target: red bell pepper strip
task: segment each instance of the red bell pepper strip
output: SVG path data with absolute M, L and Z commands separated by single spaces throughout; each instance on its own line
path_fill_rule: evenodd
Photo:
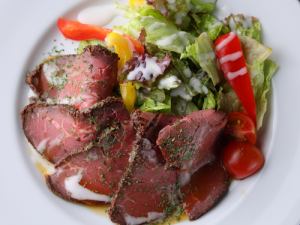
M 221 36 L 215 41 L 215 46 L 216 54 L 222 70 L 226 78 L 237 95 L 242 105 L 247 113 L 256 125 L 256 104 L 250 76 L 248 72 L 246 62 L 239 37 L 235 33 L 231 32 Z
M 108 33 L 112 31 L 111 29 L 103 28 L 91 25 L 85 24 L 80 23 L 80 22 L 68 20 L 62 18 L 58 18 L 57 25 L 60 31 L 65 37 L 69 39 L 78 41 L 95 39 L 103 41 L 106 37 Z
M 99 40 L 104 41 L 106 37 L 112 30 L 110 29 L 96 26 L 87 24 L 83 24 L 77 21 L 67 20 L 63 18 L 59 18 L 57 22 L 57 25 L 60 31 L 64 36 L 65 38 L 77 41 L 90 40 L 95 39 Z M 128 39 L 132 44 L 132 45 L 137 53 L 142 54 L 144 53 L 144 46 L 137 40 L 128 35 L 124 35 L 124 37 Z

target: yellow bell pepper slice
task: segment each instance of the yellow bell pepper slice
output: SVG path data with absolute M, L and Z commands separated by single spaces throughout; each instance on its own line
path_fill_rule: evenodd
M 123 36 L 122 35 L 115 32 L 112 32 L 108 34 L 105 40 L 108 47 L 113 47 L 115 51 L 116 55 L 117 53 L 120 59 L 118 63 L 119 69 L 123 68 L 126 62 L 131 59 L 133 55 L 133 51 L 131 45 L 128 40 Z
M 129 0 L 129 3 L 130 7 L 138 7 L 143 5 L 146 4 L 145 0 Z
M 125 83 L 121 83 L 120 86 L 120 90 L 124 105 L 125 105 L 128 111 L 132 111 L 134 109 L 135 103 L 137 99 L 137 96 L 136 89 L 133 83 L 131 82 L 127 82 Z

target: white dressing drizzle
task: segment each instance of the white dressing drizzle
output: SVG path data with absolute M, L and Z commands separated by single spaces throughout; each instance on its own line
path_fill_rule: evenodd
M 241 68 L 240 70 L 233 72 L 231 72 L 227 73 L 227 78 L 230 80 L 234 79 L 239 76 L 242 76 L 247 74 L 247 68 L 245 67 Z
M 188 94 L 185 86 L 182 85 L 177 88 L 171 91 L 171 96 L 174 97 L 180 97 L 185 100 L 187 101 L 191 101 L 192 100 L 192 96 L 189 94 Z
M 164 89 L 169 90 L 176 88 L 181 84 L 181 80 L 179 80 L 177 76 L 172 75 L 172 76 L 167 77 L 160 80 L 158 84 L 158 88 L 160 89 Z
M 229 62 L 233 62 L 237 60 L 243 56 L 243 55 L 242 51 L 240 51 L 230 54 L 224 56 L 220 58 L 220 64 L 223 64 Z
M 164 213 L 152 212 L 148 212 L 147 217 L 134 217 L 130 215 L 126 214 L 125 213 L 125 218 L 126 224 L 130 225 L 134 225 L 141 224 L 155 220 L 160 219 L 164 217 L 165 217 L 165 215 Z
M 100 194 L 98 194 L 87 189 L 80 185 L 79 183 L 82 178 L 82 171 L 79 171 L 77 174 L 66 178 L 64 182 L 65 188 L 70 194 L 72 198 L 79 200 L 89 200 L 105 202 L 110 202 L 111 200 L 112 199 L 108 196 Z
M 49 138 L 46 138 L 44 139 L 37 145 L 36 150 L 42 154 L 44 154 L 42 153 L 46 150 L 48 142 L 49 142 Z
M 227 38 L 222 41 L 216 46 L 216 50 L 218 51 L 222 49 L 223 48 L 228 44 L 235 38 L 235 34 L 232 32 L 230 32 Z
M 30 155 L 32 162 L 36 165 L 37 165 L 41 166 L 44 171 L 49 175 L 55 173 L 56 170 L 54 165 L 48 161 L 40 154 L 34 148 L 30 143 L 28 143 Z
M 127 79 L 130 80 L 151 81 L 150 80 L 154 81 L 157 77 L 163 73 L 163 71 L 160 65 L 158 65 L 156 57 L 146 57 L 145 59 L 145 63 L 140 63 L 138 67 L 137 67 L 128 74 Z

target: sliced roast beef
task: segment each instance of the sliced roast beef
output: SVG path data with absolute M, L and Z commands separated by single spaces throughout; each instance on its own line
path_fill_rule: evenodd
M 142 130 L 143 130 L 142 135 L 152 142 L 153 143 L 155 143 L 158 136 L 160 130 L 164 128 L 166 126 L 172 124 L 176 121 L 180 119 L 182 117 L 169 114 L 165 114 L 161 113 L 161 114 L 147 112 L 143 112 L 139 110 L 136 110 L 131 116 L 136 128 L 137 129 L 141 131 Z
M 133 154 L 132 161 L 126 174 L 122 181 L 119 189 L 113 200 L 109 213 L 112 221 L 121 225 L 130 224 L 130 225 L 141 224 L 164 218 L 168 211 L 168 207 L 172 206 L 176 200 L 176 171 L 171 169 L 166 170 L 164 164 L 160 163 L 156 152 L 148 139 L 142 138 L 137 144 Z
M 171 125 L 167 126 L 159 132 L 159 136 L 157 140 L 157 144 L 160 148 L 165 159 L 166 159 L 168 167 L 174 167 L 180 169 L 180 184 L 183 185 L 189 181 L 190 176 L 202 166 L 211 161 L 214 157 L 213 150 L 219 136 L 227 121 L 226 114 L 212 110 L 204 110 L 202 111 L 194 112 Z
M 102 122 L 98 127 L 99 131 L 97 143 L 89 150 L 67 158 L 57 169 L 55 173 L 47 177 L 47 183 L 53 192 L 65 199 L 88 204 L 97 204 L 110 201 L 111 197 L 116 191 L 119 183 L 124 172 L 128 166 L 129 160 L 129 156 L 135 142 L 135 131 L 133 127 L 133 123 L 129 120 L 129 115 L 124 107 L 120 108 L 117 101 L 113 102 L 110 101 L 111 104 L 106 107 L 99 108 L 102 117 L 97 116 Z M 94 115 L 100 112 L 93 112 Z
M 119 182 L 128 165 L 129 155 L 133 148 L 135 141 L 135 131 L 128 112 L 125 108 L 121 100 L 114 98 L 108 98 L 96 106 L 86 115 L 95 127 L 97 135 L 97 140 L 93 147 L 86 151 L 69 157 L 57 166 L 57 172 L 47 177 L 48 186 L 53 190 L 53 192 L 66 199 L 89 204 L 96 204 L 105 202 L 109 202 L 112 195 L 116 190 Z
M 23 126 L 24 132 L 28 140 L 36 150 L 52 163 L 57 163 L 72 154 L 82 151 L 90 142 L 96 138 L 96 130 L 93 124 L 76 110 L 73 107 L 65 105 L 49 105 L 41 103 L 34 103 L 27 106 L 22 112 Z
M 113 88 L 117 82 L 117 69 L 118 56 L 115 54 L 100 46 L 91 46 L 86 48 L 84 52 L 80 55 L 69 55 L 53 57 L 43 63 L 34 71 L 29 74 L 26 81 L 42 100 L 52 103 L 73 105 L 78 109 L 83 110 L 89 108 L 101 100 L 111 95 Z
M 65 105 L 49 105 L 42 103 L 34 103 L 26 107 L 25 108 L 22 113 L 24 132 L 28 140 L 38 152 L 51 162 L 57 164 L 69 156 L 83 151 L 87 148 L 89 144 L 99 138 L 108 145 L 111 142 L 116 141 L 113 136 L 108 135 L 102 139 L 98 135 L 103 135 L 111 130 L 113 126 L 118 126 L 120 120 L 126 123 L 129 121 L 130 117 L 121 100 L 113 97 L 109 97 L 97 104 L 86 114 L 81 113 L 71 106 Z
M 188 184 L 181 188 L 183 195 L 183 204 L 185 211 L 188 216 L 190 220 L 196 220 L 205 213 L 218 203 L 221 199 L 227 192 L 229 187 L 229 177 L 226 171 L 219 160 L 213 162 L 206 165 L 198 170 L 191 178 L 191 180 Z

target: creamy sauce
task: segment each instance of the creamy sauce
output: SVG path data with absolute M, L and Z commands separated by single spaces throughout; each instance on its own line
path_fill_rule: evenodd
M 152 24 L 148 27 L 149 31 L 154 31 L 158 29 L 166 26 L 166 24 L 164 23 L 158 22 L 156 22 Z
M 28 97 L 28 99 L 32 98 L 33 97 L 37 97 L 37 96 L 32 89 L 29 89 L 27 97 Z
M 227 38 L 222 41 L 216 46 L 216 50 L 218 51 L 222 49 L 223 48 L 228 44 L 235 38 L 235 34 L 232 32 L 231 31 Z
M 118 11 L 115 6 L 110 4 L 111 5 L 96 6 L 87 8 L 83 10 L 78 14 L 77 18 L 79 22 L 86 24 L 90 24 L 98 26 L 104 26 L 108 24 L 118 15 Z
M 185 43 L 189 42 L 188 41 L 186 37 L 186 33 L 182 31 L 178 32 L 169 36 L 163 38 L 156 41 L 156 45 L 163 47 L 169 46 L 169 45 L 173 44 L 173 43 L 176 39 L 180 39 L 181 40 Z
M 216 57 L 214 52 L 212 51 L 210 52 L 209 52 L 202 54 L 201 53 L 197 56 L 200 58 L 200 61 L 206 63 L 206 62 L 210 62 L 214 60 L 215 60 Z
M 243 55 L 242 51 L 240 51 L 230 54 L 224 56 L 219 59 L 221 60 L 219 60 L 221 64 L 223 64 L 229 62 L 233 62 L 237 60 L 243 56 Z
M 179 86 L 179 87 L 171 91 L 171 96 L 174 97 L 180 97 L 185 100 L 188 101 L 192 100 L 192 96 L 189 94 L 188 94 L 185 86 Z
M 50 63 L 45 63 L 43 66 L 43 72 L 47 80 L 51 85 L 60 89 L 61 89 L 64 87 L 68 80 L 67 74 L 65 73 L 61 73 L 61 72 L 58 66 L 53 62 L 48 62 Z
M 230 17 L 229 22 L 229 26 L 232 31 L 236 31 L 236 24 L 233 17 Z
M 106 218 L 108 214 L 107 214 L 109 209 L 109 205 L 103 205 L 99 206 L 85 206 L 94 213 L 96 213 L 97 215 L 106 216 Z
M 49 138 L 46 138 L 44 139 L 38 144 L 36 149 L 38 149 L 36 150 L 42 154 L 45 150 L 46 150 L 48 141 L 49 141 Z
M 189 81 L 189 85 L 194 89 L 194 91 L 200 94 L 202 93 L 207 94 L 208 92 L 207 86 L 206 88 L 203 84 L 202 86 L 202 84 L 199 79 L 198 79 L 194 77 Z
M 82 102 L 83 98 L 80 96 L 81 97 L 76 96 L 78 97 L 67 97 L 58 99 L 54 99 L 48 98 L 46 100 L 47 104 L 59 104 L 74 105 L 79 103 Z
M 105 195 L 99 194 L 98 194 L 87 189 L 80 185 L 79 183 L 82 178 L 82 171 L 79 171 L 76 175 L 72 176 L 66 178 L 64 182 L 65 188 L 70 194 L 72 198 L 80 200 L 90 200 L 106 202 L 110 202 L 110 197 Z
M 51 174 L 53 174 L 56 170 L 53 164 L 52 164 L 41 156 L 33 147 L 33 146 L 28 143 L 29 149 L 30 157 L 32 161 L 38 170 L 42 175 Z
M 253 24 L 253 18 L 249 16 L 245 16 L 245 19 L 243 21 L 243 27 L 247 29 L 251 28 Z
M 179 13 L 176 13 L 175 18 L 175 22 L 177 25 L 181 25 L 183 21 L 183 19 L 186 15 L 186 13 L 181 12 L 177 12 Z
M 187 67 L 183 70 L 183 74 L 188 78 L 189 78 L 193 75 L 192 74 L 191 70 Z
M 176 88 L 181 84 L 181 80 L 178 79 L 177 76 L 172 75 L 172 76 L 164 78 L 159 81 L 158 86 L 159 89 L 163 89 L 170 90 Z
M 130 80 L 148 81 L 153 80 L 151 81 L 155 81 L 157 77 L 163 73 L 162 67 L 157 63 L 157 58 L 155 57 L 146 57 L 145 59 L 145 63 L 140 63 L 138 67 L 137 67 L 132 71 L 128 74 L 127 79 Z
M 126 213 L 125 218 L 126 224 L 131 225 L 135 225 L 144 223 L 149 222 L 153 220 L 156 220 L 164 217 L 166 215 L 163 213 L 153 212 L 149 212 L 147 216 L 148 217 L 134 217 L 127 214 Z
M 247 68 L 245 67 L 241 68 L 240 70 L 233 72 L 231 72 L 227 73 L 227 78 L 230 80 L 234 79 L 239 76 L 242 76 L 247 74 Z

